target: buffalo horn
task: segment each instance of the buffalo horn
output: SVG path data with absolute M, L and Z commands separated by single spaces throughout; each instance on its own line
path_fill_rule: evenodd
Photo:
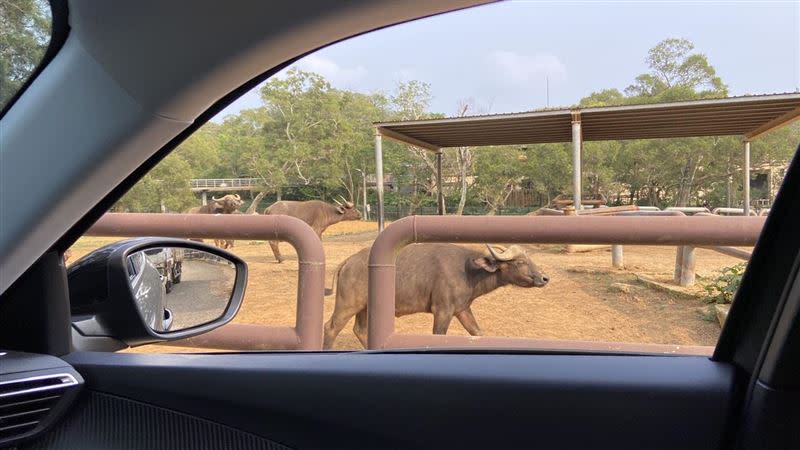
M 507 249 L 498 245 L 497 247 L 495 248 L 501 252 L 499 254 L 493 247 L 488 244 L 486 244 L 489 252 L 494 259 L 498 261 L 509 261 L 520 255 L 524 253 L 522 249 L 515 245 L 512 246 Z
M 339 195 L 339 196 L 346 206 L 348 208 L 353 208 L 354 206 L 355 205 L 351 202 L 347 200 L 341 195 Z

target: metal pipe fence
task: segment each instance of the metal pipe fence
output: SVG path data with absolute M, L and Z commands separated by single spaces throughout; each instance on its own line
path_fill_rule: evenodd
M 275 240 L 288 242 L 296 249 L 299 263 L 296 322 L 294 327 L 233 324 L 228 324 L 203 335 L 179 341 L 170 341 L 169 345 L 233 350 L 280 349 L 307 350 L 319 350 L 322 346 L 322 327 L 325 272 L 325 257 L 322 244 L 316 234 L 305 222 L 289 216 L 176 214 L 107 213 L 87 231 L 86 235 L 127 237 L 136 236 L 160 236 L 182 238 L 209 238 Z
M 369 305 L 368 338 L 370 350 L 409 347 L 517 348 L 545 350 L 577 350 L 619 352 L 710 354 L 712 347 L 629 343 L 542 340 L 521 338 L 410 335 L 396 334 L 394 327 L 395 299 L 395 256 L 406 245 L 419 242 L 490 243 L 551 243 L 691 246 L 695 247 L 750 246 L 755 244 L 766 217 L 723 217 L 710 215 L 687 217 L 675 212 L 666 212 L 672 217 L 660 217 L 663 212 L 640 217 L 612 216 L 595 217 L 565 216 L 414 216 L 401 219 L 388 226 L 374 242 L 369 260 Z M 305 350 L 321 350 L 322 335 L 325 265 L 323 246 L 311 228 L 300 220 L 286 216 L 149 214 L 129 214 L 109 213 L 102 217 L 86 234 L 96 236 L 167 236 L 171 237 L 276 240 L 288 242 L 297 249 L 299 264 L 296 323 L 294 327 L 278 327 L 258 325 L 229 324 L 201 336 L 168 344 L 191 347 L 238 350 L 282 349 Z
M 552 350 L 574 349 L 619 352 L 710 354 L 712 347 L 651 344 L 542 340 L 518 338 L 449 336 L 443 335 L 404 335 L 395 332 L 395 257 L 402 248 L 412 243 L 436 242 L 475 243 L 552 243 L 667 245 L 755 245 L 766 218 L 756 217 L 620 217 L 616 216 L 594 217 L 567 216 L 511 217 L 438 217 L 412 216 L 395 222 L 379 235 L 372 247 L 368 265 L 368 348 L 373 349 L 416 347 L 514 348 Z

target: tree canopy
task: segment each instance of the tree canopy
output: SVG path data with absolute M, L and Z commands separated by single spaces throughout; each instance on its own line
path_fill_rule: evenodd
M 260 86 L 261 106 L 228 116 L 220 123 L 209 122 L 180 145 L 177 150 L 133 188 L 117 206 L 132 211 L 183 210 L 198 203 L 198 198 L 187 190 L 190 178 L 218 178 L 251 177 L 260 179 L 261 189 L 275 198 L 329 198 L 339 194 L 363 206 L 363 185 L 374 186 L 373 122 L 444 117 L 430 110 L 431 86 L 419 80 L 398 83 L 392 92 L 363 93 L 335 88 L 320 74 L 292 69 Z M 732 179 L 733 205 L 741 204 L 742 180 L 741 144 L 736 137 L 688 138 L 586 142 L 583 156 L 584 194 L 604 194 L 617 204 L 634 203 L 660 206 L 709 204 L 722 207 L 728 200 L 728 182 Z M 449 211 L 480 210 L 490 214 L 505 206 L 515 191 L 524 190 L 533 194 L 540 206 L 559 194 L 571 194 L 571 152 L 569 144 L 542 144 L 538 145 L 448 149 L 444 150 L 445 192 Z M 613 87 L 592 92 L 578 102 L 583 107 L 635 104 L 727 97 L 728 89 L 705 54 L 696 51 L 693 44 L 685 39 L 668 38 L 654 46 L 644 58 L 649 70 L 633 77 L 630 85 L 621 90 Z M 436 205 L 435 155 L 425 150 L 384 140 L 385 172 L 396 189 L 387 194 L 387 203 L 403 206 L 410 213 L 423 206 Z M 800 126 L 796 124 L 767 134 L 752 144 L 753 166 L 784 163 L 790 159 L 800 138 Z M 470 113 L 470 101 L 458 105 L 465 115 Z M 372 188 L 367 189 L 372 202 Z
M 31 74 L 42 59 L 50 39 L 51 27 L 50 9 L 48 3 L 42 0 L 0 0 L 0 108 L 5 106 Z

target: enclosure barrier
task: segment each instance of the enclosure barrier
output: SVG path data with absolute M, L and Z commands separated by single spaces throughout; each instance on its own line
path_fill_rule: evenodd
M 594 351 L 630 353 L 671 353 L 709 355 L 714 347 L 653 344 L 542 340 L 523 338 L 449 336 L 445 335 L 407 335 L 395 333 L 395 261 L 397 253 L 404 247 L 412 243 L 435 242 L 474 243 L 547 243 L 612 244 L 718 246 L 754 246 L 765 221 L 766 217 L 621 217 L 617 216 L 591 217 L 520 216 L 516 217 L 447 216 L 441 217 L 412 216 L 394 222 L 379 235 L 372 247 L 369 258 L 368 305 L 368 348 L 372 349 L 446 347 Z
M 725 245 L 754 245 L 766 217 L 619 217 L 590 217 L 577 220 L 569 217 L 460 217 L 456 216 L 434 217 L 411 216 L 395 222 L 378 237 L 370 255 L 369 278 L 369 349 L 408 347 L 468 347 L 661 353 L 710 354 L 714 347 L 529 339 L 521 338 L 404 335 L 394 334 L 394 259 L 397 251 L 413 242 L 441 242 L 482 243 L 486 242 L 616 244 L 712 246 L 719 251 Z M 278 240 L 289 242 L 297 250 L 299 263 L 296 327 L 229 324 L 201 336 L 168 343 L 177 346 L 238 350 L 283 349 L 320 350 L 322 345 L 323 298 L 325 269 L 323 248 L 315 233 L 301 220 L 284 216 L 206 215 L 108 213 L 85 233 L 94 236 L 162 236 L 184 238 L 212 238 Z M 699 219 L 705 226 L 697 227 Z
M 325 257 L 322 244 L 316 234 L 304 221 L 288 216 L 257 215 L 153 214 L 125 213 L 107 213 L 87 231 L 86 235 L 126 237 L 137 236 L 160 236 L 182 238 L 210 238 L 271 240 L 286 241 L 296 249 L 299 263 L 296 322 L 294 327 L 289 327 L 237 324 L 228 324 L 200 336 L 178 341 L 171 341 L 167 345 L 234 350 L 281 349 L 304 350 L 320 350 L 322 346 L 322 328 L 325 272 Z

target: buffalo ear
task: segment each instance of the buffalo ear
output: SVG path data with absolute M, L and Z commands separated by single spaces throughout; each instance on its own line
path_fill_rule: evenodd
M 488 272 L 492 273 L 498 271 L 498 266 L 496 262 L 492 259 L 485 257 L 480 257 L 472 260 L 473 263 L 478 267 Z
M 336 211 L 340 214 L 345 214 L 345 210 L 343 206 L 337 206 Z

